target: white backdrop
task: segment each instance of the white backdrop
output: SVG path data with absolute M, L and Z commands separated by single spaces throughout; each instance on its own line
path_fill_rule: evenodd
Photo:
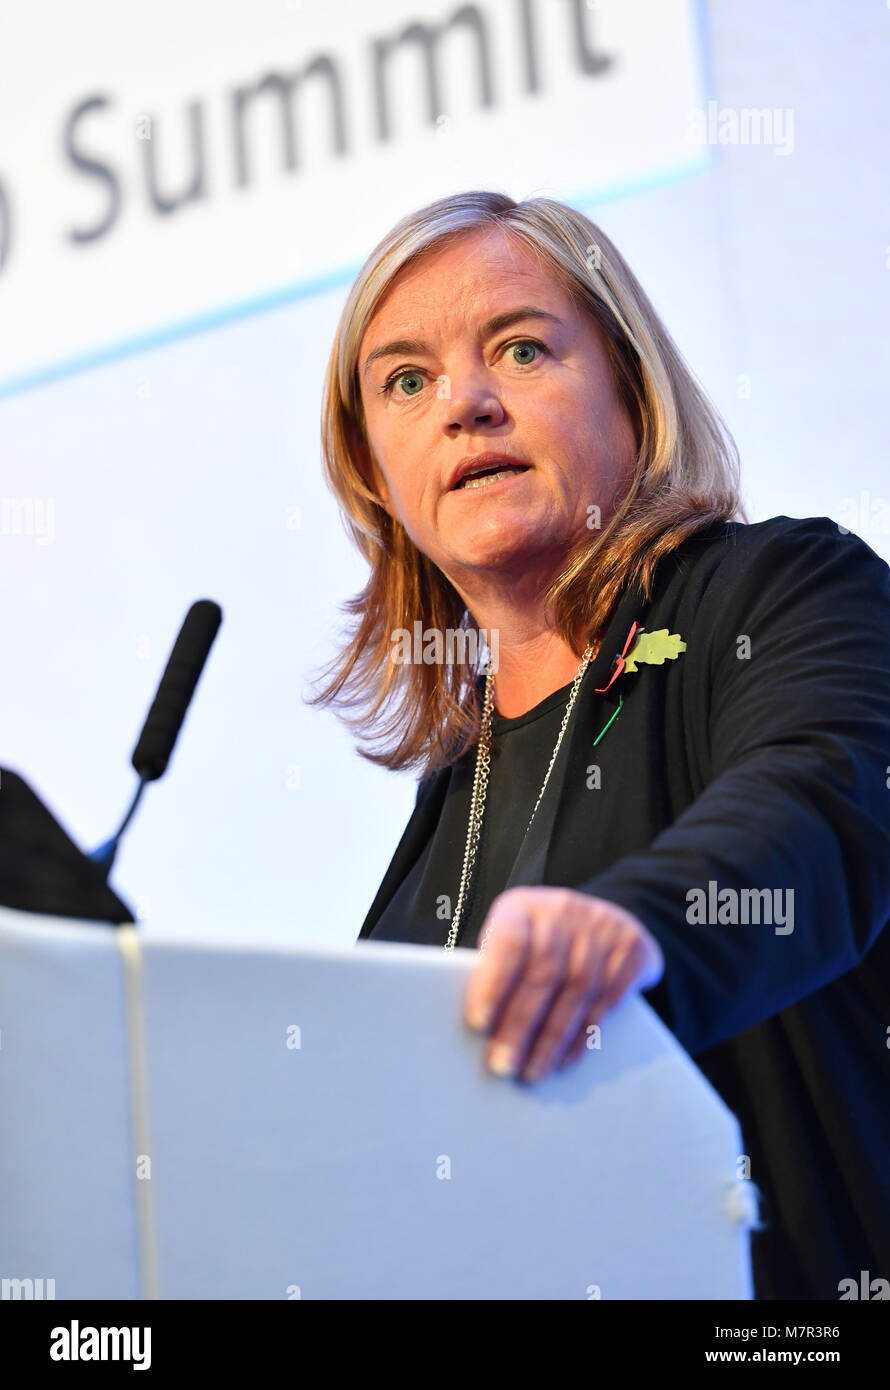
M 47 309 L 58 264 L 36 279 L 27 216 L 28 168 L 6 148 L 0 166 L 13 215 L 7 264 L 0 275 L 0 387 L 0 566 L 2 570 L 0 760 L 27 775 L 81 845 L 92 847 L 115 829 L 136 781 L 128 758 L 183 614 L 195 598 L 215 597 L 225 619 L 165 779 L 147 791 L 119 854 L 112 882 L 146 921 L 194 933 L 233 936 L 291 925 L 297 939 L 341 943 L 354 939 L 410 809 L 415 784 L 361 761 L 334 718 L 300 702 L 312 669 L 333 652 L 340 604 L 364 578 L 319 472 L 319 403 L 323 368 L 348 284 L 311 257 L 282 279 L 280 302 L 260 308 L 280 264 L 242 267 L 182 311 L 206 314 L 202 331 L 169 333 L 158 345 L 99 358 L 116 333 L 138 344 L 137 317 L 106 320 L 115 275 L 139 274 L 135 249 L 102 279 L 104 306 L 92 320 L 87 301 L 77 305 L 63 342 Z M 830 1 L 710 0 L 703 8 L 702 92 L 716 114 L 758 108 L 775 114 L 786 144 L 721 143 L 689 153 L 685 173 L 665 149 L 627 148 L 628 186 L 603 174 L 595 150 L 618 137 L 590 122 L 569 123 L 546 191 L 582 206 L 621 247 L 738 438 L 752 519 L 776 514 L 835 516 L 888 558 L 887 320 L 890 255 L 886 200 L 888 9 Z M 399 208 L 356 197 L 343 255 L 360 261 L 389 221 L 441 191 L 479 184 L 483 172 L 457 160 L 451 175 L 421 186 L 412 175 Z M 497 146 L 486 182 L 519 197 L 544 191 L 541 171 L 524 170 Z M 38 74 L 28 54 L 3 41 L 3 88 L 11 71 Z M 84 92 L 99 82 L 95 34 L 84 35 L 92 57 Z M 537 100 L 544 120 L 561 118 L 545 90 Z M 195 91 L 219 84 L 209 67 L 206 81 L 191 69 Z M 137 305 L 148 343 L 151 296 Z M 14 272 L 32 277 L 3 302 Z M 213 325 L 211 295 L 231 312 Z M 37 95 L 45 106 L 53 87 L 42 82 Z

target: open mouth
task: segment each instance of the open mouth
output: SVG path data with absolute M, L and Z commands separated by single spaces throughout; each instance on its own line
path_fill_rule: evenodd
M 529 471 L 526 465 L 514 464 L 493 464 L 484 466 L 477 470 L 463 477 L 455 486 L 454 490 L 465 490 L 485 487 L 494 482 Z

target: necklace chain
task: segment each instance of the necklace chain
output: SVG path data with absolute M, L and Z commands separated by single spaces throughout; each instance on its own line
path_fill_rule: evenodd
M 486 665 L 485 691 L 465 850 L 458 898 L 450 930 L 444 949 L 451 952 L 455 947 L 466 902 L 467 894 L 480 840 L 490 768 L 492 739 L 493 687 L 491 660 Z M 592 645 L 588 644 L 583 655 L 571 689 L 559 732 L 543 782 L 526 829 L 526 834 L 530 828 L 549 782 L 583 677 L 593 654 Z

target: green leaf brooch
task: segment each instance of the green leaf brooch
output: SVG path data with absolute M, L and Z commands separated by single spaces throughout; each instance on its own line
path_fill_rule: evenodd
M 674 659 L 688 647 L 679 634 L 671 634 L 668 627 L 648 633 L 635 621 L 631 627 L 622 652 L 615 657 L 613 672 L 606 686 L 596 689 L 595 693 L 606 693 L 621 673 L 636 673 L 640 664 L 653 665 L 663 665 L 665 661 Z M 617 717 L 623 705 L 623 695 L 620 695 L 618 707 L 594 741 L 593 746 L 597 744 Z

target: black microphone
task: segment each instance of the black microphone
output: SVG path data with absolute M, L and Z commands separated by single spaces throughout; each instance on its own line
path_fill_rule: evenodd
M 119 842 L 136 809 L 146 784 L 161 777 L 166 769 L 187 711 L 222 619 L 222 610 L 215 601 L 204 599 L 195 602 L 188 611 L 175 642 L 131 760 L 140 780 L 132 802 L 116 834 L 88 856 L 108 873 L 113 864 Z

